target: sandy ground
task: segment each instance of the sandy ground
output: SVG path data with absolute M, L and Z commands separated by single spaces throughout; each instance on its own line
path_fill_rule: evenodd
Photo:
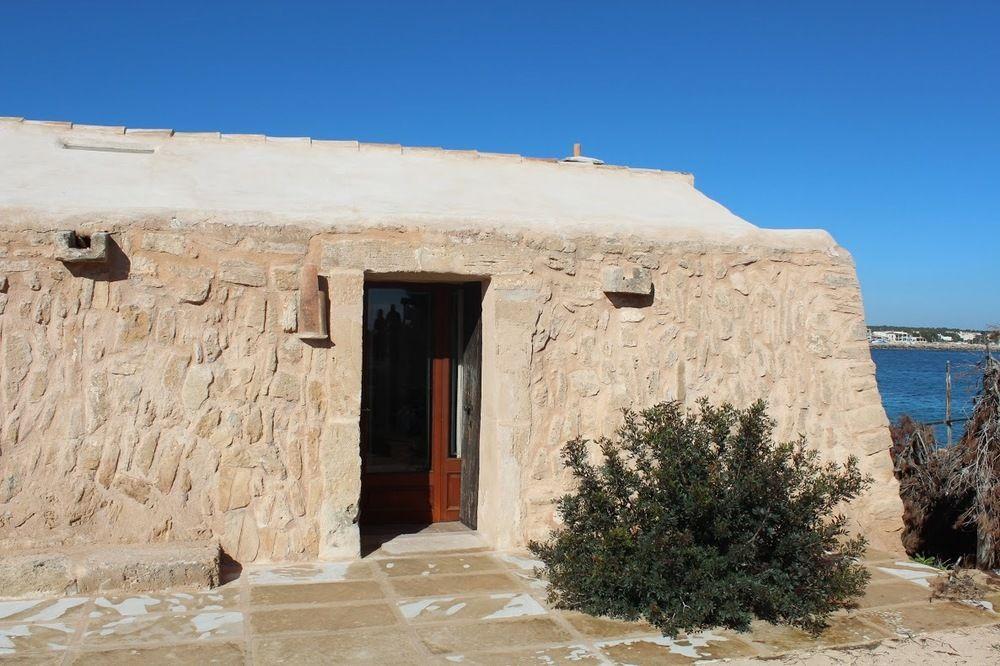
M 833 649 L 799 652 L 776 659 L 756 659 L 727 662 L 734 664 L 759 664 L 763 662 L 815 666 L 835 664 L 893 666 L 913 665 L 934 666 L 941 664 L 1000 664 L 1000 625 L 980 627 L 918 635 L 912 637 L 887 640 L 869 647 L 846 649 Z

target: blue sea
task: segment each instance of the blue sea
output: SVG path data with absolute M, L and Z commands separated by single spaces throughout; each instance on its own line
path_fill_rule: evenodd
M 884 348 L 872 348 L 871 354 L 877 368 L 876 377 L 883 404 L 889 418 L 893 423 L 904 412 L 919 421 L 942 421 L 945 417 L 945 385 L 946 363 L 951 361 L 952 377 L 952 418 L 956 419 L 970 416 L 974 397 L 978 390 L 981 377 L 981 364 L 984 358 L 984 352 L 940 350 Z M 964 431 L 964 422 L 956 422 L 953 428 L 953 441 L 957 441 Z M 944 444 L 946 435 L 944 425 L 935 429 L 938 441 Z

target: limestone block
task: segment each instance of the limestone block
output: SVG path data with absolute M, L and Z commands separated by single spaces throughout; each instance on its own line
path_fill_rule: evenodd
M 252 407 L 244 422 L 244 431 L 248 441 L 254 443 L 260 440 L 263 435 L 263 423 L 261 410 L 257 407 Z
M 220 557 L 218 545 L 211 543 L 170 542 L 165 544 L 147 545 L 131 545 L 96 549 L 77 559 L 77 593 L 86 594 L 116 590 L 132 592 L 159 590 L 178 587 L 189 587 L 207 589 L 219 585 Z
M 159 491 L 165 494 L 169 493 L 174 483 L 178 470 L 184 447 L 181 442 L 172 442 L 162 451 L 158 465 L 156 484 Z
M 360 546 L 360 536 L 357 525 L 358 505 L 360 494 L 360 427 L 356 419 L 334 421 L 328 424 L 320 438 L 319 460 L 322 466 L 321 470 L 324 494 L 319 510 L 320 545 L 319 553 L 320 559 L 338 559 L 355 556 Z
M 119 445 L 116 442 L 112 441 L 106 444 L 97 471 L 97 480 L 103 487 L 110 487 L 113 478 L 117 470 L 119 458 L 121 454 Z
M 185 378 L 181 392 L 182 401 L 185 407 L 190 410 L 197 410 L 207 400 L 214 377 L 212 370 L 208 365 L 195 365 L 189 369 Z
M 260 546 L 258 530 L 252 512 L 244 508 L 226 513 L 225 518 L 225 528 L 222 539 L 222 547 L 228 554 L 238 561 L 242 562 L 253 561 L 256 557 Z
M 234 284 L 249 286 L 260 287 L 266 285 L 266 275 L 264 269 L 261 265 L 247 261 L 233 260 L 220 262 L 219 273 L 220 280 Z
M 0 479 L 0 504 L 7 503 L 19 493 L 21 489 L 21 478 L 17 473 L 12 473 L 4 478 Z
M 297 266 L 274 266 L 271 270 L 271 282 L 274 288 L 280 291 L 292 291 L 298 289 L 299 283 L 299 272 Z
M 623 267 L 617 266 L 608 266 L 603 268 L 601 274 L 602 290 L 606 293 L 622 294 L 649 295 L 652 291 L 652 279 L 650 269 L 635 267 L 627 270 Z
M 152 324 L 151 317 L 149 312 L 137 306 L 128 306 L 122 309 L 122 314 L 121 331 L 119 340 L 120 344 L 125 345 L 145 340 L 149 335 L 152 329 Z
M 281 313 L 281 321 L 282 331 L 286 333 L 294 333 L 297 329 L 298 323 L 298 306 L 297 299 L 293 297 L 286 297 Z
M 150 504 L 150 495 L 153 487 L 146 481 L 137 477 L 126 475 L 119 475 L 114 482 L 114 487 L 131 499 L 141 504 L 146 505 Z
M 5 339 L 0 341 L 3 346 L 2 363 L 4 397 L 13 404 L 22 382 L 28 374 L 32 358 L 32 352 L 30 344 L 26 338 L 15 333 L 5 335 Z
M 6 554 L 0 560 L 0 598 L 23 597 L 45 594 L 71 594 L 76 592 L 75 579 L 71 572 L 71 561 L 66 555 L 58 553 L 40 553 L 27 555 Z
M 178 280 L 174 293 L 175 293 L 178 301 L 198 305 L 205 303 L 211 291 L 211 281 L 213 276 L 213 272 L 207 269 L 199 271 L 192 271 L 185 277 Z
M 730 280 L 735 291 L 744 295 L 749 295 L 750 290 L 743 272 L 737 272 L 731 276 Z
M 187 244 L 184 235 L 176 233 L 162 232 L 148 232 L 143 235 L 141 243 L 142 249 L 154 252 L 171 254 L 178 256 L 191 256 L 196 257 L 197 253 L 189 254 L 187 250 Z
M 140 255 L 137 255 L 130 258 L 130 267 L 129 272 L 132 277 L 140 276 L 151 278 L 158 276 L 159 266 L 152 258 Z
M 251 486 L 254 471 L 250 468 L 225 466 L 220 469 L 218 488 L 218 505 L 224 510 L 228 511 L 248 507 L 253 497 Z
M 297 337 L 301 339 L 316 340 L 326 340 L 329 336 L 328 322 L 329 310 L 326 293 L 320 289 L 316 265 L 308 263 L 302 267 L 300 272 Z
M 585 397 L 596 396 L 600 391 L 600 384 L 597 375 L 593 370 L 585 369 L 581 369 L 570 373 L 569 378 L 572 389 L 579 395 Z
M 96 232 L 89 239 L 79 236 L 74 231 L 68 231 L 57 231 L 54 238 L 55 246 L 55 257 L 65 263 L 99 263 L 107 260 L 108 252 L 108 245 L 110 234 L 106 232 Z
M 285 372 L 279 372 L 275 374 L 269 389 L 269 395 L 289 401 L 298 401 L 300 397 L 300 384 L 297 378 Z
M 645 315 L 641 309 L 635 308 L 620 308 L 619 315 L 622 322 L 631 323 L 637 323 L 643 321 L 645 317 Z
M 112 408 L 108 376 L 103 372 L 95 372 L 91 376 L 86 388 L 87 410 L 87 431 L 92 433 L 107 422 Z
M 221 418 L 221 411 L 213 409 L 207 412 L 200 417 L 196 423 L 195 428 L 195 434 L 200 437 L 205 438 L 209 438 L 213 433 L 220 422 Z

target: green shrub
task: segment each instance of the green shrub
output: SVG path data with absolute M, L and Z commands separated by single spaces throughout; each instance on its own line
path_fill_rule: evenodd
M 547 566 L 550 602 L 558 607 L 632 621 L 644 618 L 668 635 L 717 626 L 746 631 L 754 617 L 819 633 L 834 610 L 853 606 L 853 600 L 862 594 L 870 576 L 858 561 L 865 551 L 865 538 L 847 535 L 846 518 L 836 512 L 839 505 L 858 496 L 872 481 L 861 473 L 853 456 L 843 465 L 822 463 L 803 438 L 791 443 L 773 443 L 773 425 L 761 400 L 743 411 L 728 404 L 716 408 L 701 400 L 698 412 L 685 412 L 678 403 L 661 404 L 638 413 L 628 411 L 615 439 L 600 439 L 601 462 L 591 463 L 586 440 L 569 441 L 563 449 L 564 462 L 578 482 L 577 490 L 560 498 L 558 509 L 564 524 L 545 542 L 532 542 L 529 549 Z

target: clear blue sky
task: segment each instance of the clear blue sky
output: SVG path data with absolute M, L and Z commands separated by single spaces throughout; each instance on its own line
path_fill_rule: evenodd
M 59 2 L 12 0 L 0 5 L 0 115 L 136 126 L 344 138 L 553 156 L 565 156 L 574 140 L 610 163 L 693 171 L 700 189 L 760 227 L 824 227 L 853 253 L 859 269 L 869 322 L 980 327 L 1000 320 L 1000 2 L 525 2 L 186 2 Z

